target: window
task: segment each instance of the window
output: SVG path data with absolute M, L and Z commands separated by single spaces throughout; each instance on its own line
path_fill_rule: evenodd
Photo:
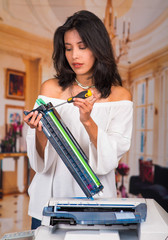
M 137 95 L 136 104 L 136 134 L 136 157 L 137 159 L 142 158 L 147 159 L 151 159 L 153 154 L 153 150 L 154 122 L 154 87 L 155 87 L 153 78 L 148 78 L 141 80 L 136 83 L 136 91 Z

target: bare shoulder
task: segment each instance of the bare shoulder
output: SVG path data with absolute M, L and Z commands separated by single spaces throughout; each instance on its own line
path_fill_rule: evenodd
M 116 101 L 127 100 L 132 101 L 132 96 L 129 90 L 123 87 L 119 86 L 113 86 L 111 90 L 111 93 L 109 97 L 109 101 Z
M 61 88 L 58 83 L 58 80 L 55 78 L 51 79 L 49 79 L 42 83 L 40 91 L 40 94 L 48 97 L 55 97 L 53 98 L 59 97 L 60 91 L 61 93 Z

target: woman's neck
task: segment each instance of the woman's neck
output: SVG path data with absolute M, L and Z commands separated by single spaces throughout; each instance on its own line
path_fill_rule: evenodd
M 80 76 L 76 76 L 75 81 L 77 85 L 84 89 L 88 89 L 94 87 L 93 78 L 91 77 L 87 77 L 85 76 L 81 77 L 83 76 L 78 77 Z
M 79 82 L 76 78 L 75 80 L 76 84 L 83 89 L 86 90 L 90 88 L 96 87 L 92 84 L 90 85 L 85 85 L 89 83 L 88 82 L 84 84 L 81 82 Z

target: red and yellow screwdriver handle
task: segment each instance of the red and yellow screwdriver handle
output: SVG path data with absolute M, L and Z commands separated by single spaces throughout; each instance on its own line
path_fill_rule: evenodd
M 73 102 L 73 99 L 76 98 L 80 98 L 84 99 L 89 97 L 93 95 L 92 94 L 91 90 L 86 90 L 88 91 L 83 91 L 76 95 L 76 96 L 68 98 L 67 101 L 69 103 Z

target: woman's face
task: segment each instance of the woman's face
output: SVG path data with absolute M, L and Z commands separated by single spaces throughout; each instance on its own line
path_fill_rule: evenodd
M 65 51 L 65 55 L 68 62 L 72 69 L 76 74 L 77 76 L 82 75 L 86 75 L 86 77 L 89 77 L 91 74 L 92 76 L 92 68 L 94 64 L 95 60 L 95 58 L 91 50 L 87 47 L 86 47 L 77 31 L 78 30 L 73 29 L 68 31 L 67 31 L 64 36 Z

